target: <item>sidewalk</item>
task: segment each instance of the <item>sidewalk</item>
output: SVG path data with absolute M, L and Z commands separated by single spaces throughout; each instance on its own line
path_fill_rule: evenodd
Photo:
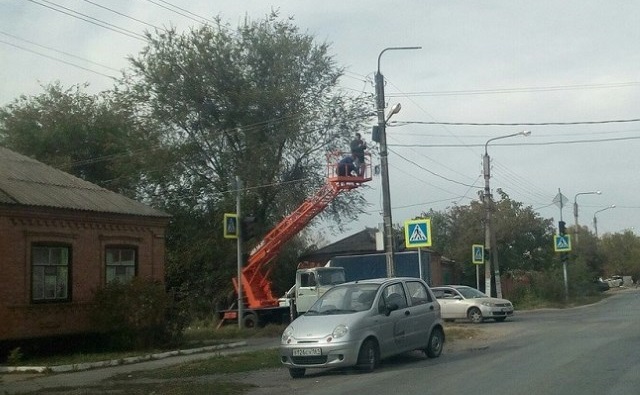
M 128 358 L 121 360 L 114 360 L 83 364 L 42 367 L 23 367 L 9 368 L 5 367 L 0 370 L 0 394 L 13 394 L 37 391 L 46 388 L 67 386 L 71 388 L 96 384 L 115 375 L 147 370 L 151 370 L 193 361 L 209 358 L 215 356 L 266 349 L 278 348 L 280 338 L 256 338 L 230 342 L 220 345 L 174 351 Z

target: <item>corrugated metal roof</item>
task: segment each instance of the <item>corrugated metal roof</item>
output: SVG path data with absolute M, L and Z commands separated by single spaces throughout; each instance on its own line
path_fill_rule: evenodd
M 136 201 L 88 182 L 38 161 L 0 146 L 0 203 L 17 205 L 49 207 L 144 216 L 163 217 L 169 217 L 168 214 Z

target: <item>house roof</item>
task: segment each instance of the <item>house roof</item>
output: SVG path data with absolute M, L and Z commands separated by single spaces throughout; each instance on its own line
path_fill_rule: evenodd
M 324 263 L 335 256 L 360 255 L 380 253 L 385 251 L 376 250 L 376 238 L 377 228 L 365 228 L 365 229 L 333 243 L 321 248 L 304 254 L 299 257 L 300 265 L 304 267 L 308 266 L 311 267 L 320 263 Z M 395 252 L 402 252 L 406 250 L 404 243 L 397 245 Z M 443 261 L 450 262 L 449 258 L 441 257 Z M 422 249 L 432 253 L 434 252 L 429 249 Z
M 306 253 L 299 257 L 300 262 L 315 262 L 313 263 L 325 262 L 335 256 L 354 255 L 370 254 L 380 252 L 376 250 L 376 228 L 367 228 L 319 249 Z
M 158 217 L 170 217 L 166 213 L 76 177 L 38 161 L 0 146 L 0 204 L 56 208 L 87 211 Z

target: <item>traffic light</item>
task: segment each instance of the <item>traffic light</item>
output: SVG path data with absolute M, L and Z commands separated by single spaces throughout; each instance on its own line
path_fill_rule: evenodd
M 563 221 L 559 221 L 559 235 L 565 235 L 566 233 L 566 223 Z
M 256 232 L 255 228 L 255 224 L 256 220 L 254 216 L 245 216 L 247 217 L 243 217 L 241 225 L 242 226 L 242 230 L 241 235 L 244 240 L 248 240 L 254 237 Z

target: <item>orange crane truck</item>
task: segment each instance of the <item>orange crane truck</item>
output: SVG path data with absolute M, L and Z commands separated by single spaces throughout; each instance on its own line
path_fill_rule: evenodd
M 241 284 L 243 297 L 242 321 L 243 327 L 248 328 L 274 323 L 278 324 L 288 322 L 296 316 L 295 305 L 295 292 L 289 292 L 281 299 L 274 295 L 269 277 L 273 268 L 270 264 L 281 251 L 285 243 L 297 234 L 317 215 L 321 212 L 343 191 L 350 191 L 371 180 L 371 168 L 370 153 L 365 154 L 368 158 L 362 171 L 348 174 L 338 167 L 342 153 L 334 152 L 327 156 L 327 182 L 312 196 L 307 199 L 293 212 L 280 221 L 274 228 L 270 230 L 259 244 L 254 248 L 241 272 L 241 279 L 236 277 L 232 279 L 236 294 Z M 325 271 L 315 275 L 318 282 L 317 290 L 325 290 L 336 283 L 335 278 L 340 275 L 341 268 L 315 268 Z M 232 322 L 238 322 L 238 311 L 236 303 L 228 309 L 218 311 L 219 326 Z M 321 283 L 322 278 L 331 279 L 327 284 Z M 336 272 L 335 276 L 328 272 Z

